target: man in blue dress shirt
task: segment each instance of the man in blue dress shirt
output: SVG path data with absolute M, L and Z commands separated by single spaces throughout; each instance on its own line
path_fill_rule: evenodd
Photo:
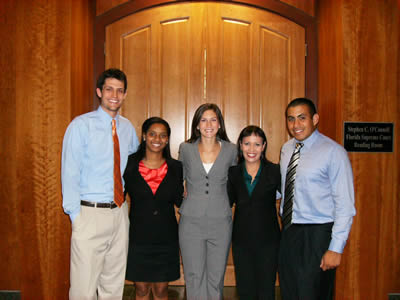
M 311 100 L 304 98 L 297 98 L 290 102 L 286 110 L 286 118 L 288 131 L 293 138 L 282 146 L 280 163 L 282 179 L 282 191 L 281 214 L 283 214 L 285 198 L 285 184 L 288 165 L 297 143 L 301 143 L 299 158 L 295 173 L 293 205 L 291 212 L 291 221 L 283 230 L 280 248 L 279 269 L 281 292 L 283 300 L 319 300 L 332 299 L 334 290 L 335 270 L 340 264 L 341 256 L 347 240 L 355 213 L 353 178 L 351 165 L 347 153 L 343 147 L 320 133 L 317 129 L 319 118 L 314 104 Z
M 62 153 L 62 167 L 61 174 L 64 212 L 70 216 L 72 227 L 70 267 L 70 285 L 69 298 L 75 300 L 104 299 L 111 300 L 122 299 L 125 276 L 128 242 L 128 206 L 125 200 L 120 207 L 114 203 L 114 148 L 112 132 L 113 119 L 119 140 L 120 156 L 120 174 L 124 173 L 128 155 L 136 151 L 138 141 L 134 128 L 129 120 L 121 116 L 118 112 L 127 94 L 127 82 L 126 75 L 118 69 L 108 69 L 99 76 L 97 83 L 96 93 L 100 101 L 100 107 L 95 111 L 78 116 L 69 125 L 64 137 Z

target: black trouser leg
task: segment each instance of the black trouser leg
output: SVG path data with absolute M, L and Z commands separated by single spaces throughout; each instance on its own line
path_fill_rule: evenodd
M 279 272 L 282 300 L 331 300 L 333 297 L 335 274 L 335 270 L 323 271 L 319 266 L 323 255 L 328 249 L 331 237 L 332 222 L 328 224 L 292 225 L 282 233 L 279 260 Z

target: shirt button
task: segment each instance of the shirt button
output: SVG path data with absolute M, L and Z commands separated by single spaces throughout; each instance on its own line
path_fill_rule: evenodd
M 158 211 L 156 210 L 154 210 L 153 213 L 153 215 L 158 215 Z
M 207 179 L 209 179 L 207 175 L 206 178 Z
M 207 188 L 209 185 L 209 183 L 206 183 Z
M 204 192 L 207 194 L 210 192 L 206 191 Z

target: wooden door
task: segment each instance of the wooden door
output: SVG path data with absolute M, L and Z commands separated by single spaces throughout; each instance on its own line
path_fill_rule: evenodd
M 202 103 L 213 102 L 219 105 L 224 115 L 228 136 L 235 143 L 241 129 L 250 124 L 254 124 L 263 128 L 268 138 L 267 157 L 274 162 L 278 162 L 280 147 L 287 139 L 284 113 L 287 103 L 295 97 L 303 97 L 305 93 L 305 33 L 304 28 L 282 17 L 266 11 L 241 5 L 206 2 L 166 5 L 135 13 L 107 26 L 106 31 L 106 67 L 117 67 L 123 69 L 128 77 L 128 95 L 121 113 L 133 122 L 139 136 L 142 122 L 150 116 L 161 116 L 169 122 L 172 132 L 170 144 L 173 156 L 177 157 L 178 145 L 190 136 L 191 120 L 196 109 Z M 230 254 L 224 285 L 235 285 L 232 258 Z M 184 284 L 183 277 L 172 284 Z

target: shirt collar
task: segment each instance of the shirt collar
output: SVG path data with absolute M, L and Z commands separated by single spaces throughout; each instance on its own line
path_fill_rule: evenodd
M 101 106 L 100 104 L 97 110 L 97 113 L 99 116 L 102 121 L 103 119 L 103 121 L 111 124 L 111 122 L 113 118 L 106 112 L 104 110 Z M 116 125 L 118 128 L 119 124 L 119 115 L 120 117 L 119 111 L 114 119 L 116 120 Z
M 244 161 L 242 166 L 243 170 L 243 174 L 245 178 L 246 179 L 250 181 L 251 183 L 252 177 L 248 174 L 245 164 L 245 163 Z M 261 161 L 259 168 L 255 177 L 255 179 L 258 179 L 261 173 L 262 167 L 262 163 Z
M 303 149 L 310 149 L 311 147 L 318 138 L 320 135 L 320 134 L 318 130 L 319 129 L 315 129 L 314 131 L 309 137 L 302 141 L 299 141 L 294 138 L 293 141 L 293 146 L 294 146 L 298 143 L 302 143 L 304 144 Z

